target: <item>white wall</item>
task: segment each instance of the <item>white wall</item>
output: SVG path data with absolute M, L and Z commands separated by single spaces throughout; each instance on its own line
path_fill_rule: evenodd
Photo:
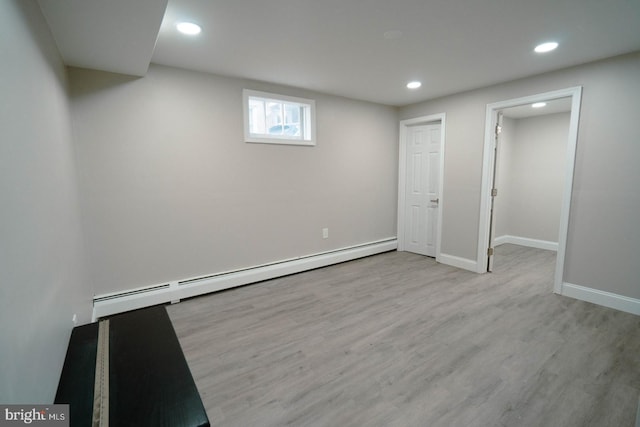
M 442 98 L 402 108 L 400 112 L 400 120 L 443 112 L 447 113 L 446 148 L 444 178 L 442 252 L 475 261 L 477 252 L 485 112 L 486 104 L 581 85 L 583 89 L 567 247 L 564 280 L 569 283 L 640 300 L 640 265 L 637 261 L 640 250 L 640 193 L 637 188 L 640 177 L 637 121 L 640 115 L 640 52 Z
M 66 350 L 74 312 L 82 323 L 89 322 L 91 311 L 91 292 L 84 285 L 80 225 L 69 116 L 63 67 L 51 35 L 36 3 L 30 0 L 5 0 L 0 3 L 0 298 L 0 403 L 49 403 L 53 401 Z
M 498 189 L 498 196 L 494 200 L 494 238 L 500 239 L 504 236 L 508 235 L 509 223 L 509 209 L 510 191 L 511 187 L 510 183 L 509 174 L 511 166 L 509 161 L 512 157 L 512 144 L 515 134 L 515 120 L 508 117 L 502 117 L 501 125 L 502 129 L 499 138 L 499 142 L 497 146 L 495 187 Z M 500 244 L 499 240 L 496 244 Z
M 396 233 L 398 133 L 395 108 L 270 85 L 153 65 L 143 79 L 80 69 L 69 69 L 75 143 L 78 156 L 81 192 L 86 223 L 88 266 L 96 295 L 263 264 L 393 237 Z M 317 147 L 248 144 L 243 141 L 242 88 L 246 88 L 316 99 L 317 112 Z M 329 227 L 329 239 L 323 239 L 321 229 Z
M 558 243 L 560 213 L 566 168 L 564 161 L 566 155 L 570 117 L 569 112 L 517 119 L 503 118 L 502 131 L 500 139 L 497 184 L 499 192 L 496 201 L 496 237 L 509 236 Z

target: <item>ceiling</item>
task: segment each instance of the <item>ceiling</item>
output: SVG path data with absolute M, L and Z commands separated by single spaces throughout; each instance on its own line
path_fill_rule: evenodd
M 146 73 L 153 53 L 158 33 L 168 0 L 39 0 L 40 7 L 51 30 L 65 65 L 140 76 Z
M 519 119 L 551 114 L 571 112 L 572 102 L 572 97 L 564 97 L 544 102 L 546 105 L 540 108 L 533 108 L 532 104 L 528 104 L 507 108 L 502 110 L 503 116 L 514 119 Z
M 144 75 L 150 62 L 193 70 L 270 82 L 390 105 L 400 106 L 459 92 L 640 50 L 640 1 L 634 0 L 232 0 L 38 0 L 65 63 L 69 65 L 135 75 Z M 184 36 L 174 29 L 178 21 L 192 21 L 202 26 L 202 33 L 197 36 Z M 550 40 L 560 42 L 559 48 L 546 54 L 532 52 L 535 45 Z M 404 87 L 411 80 L 422 80 L 423 86 L 415 91 Z

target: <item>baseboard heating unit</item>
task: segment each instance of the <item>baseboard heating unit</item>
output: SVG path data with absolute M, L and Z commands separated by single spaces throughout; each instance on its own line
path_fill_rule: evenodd
M 169 282 L 152 286 L 133 289 L 120 292 L 94 296 L 93 322 L 107 316 L 150 306 L 172 302 L 176 302 L 183 299 L 258 282 L 331 265 L 397 249 L 397 238 L 382 240 L 321 253 L 304 256 L 251 267 Z

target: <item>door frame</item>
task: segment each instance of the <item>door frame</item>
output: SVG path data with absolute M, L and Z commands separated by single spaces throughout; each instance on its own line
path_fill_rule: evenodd
M 496 111 L 496 119 L 493 136 L 494 140 L 492 156 L 492 166 L 490 179 L 492 183 L 491 185 L 492 189 L 496 187 L 496 182 L 498 170 L 499 151 L 498 146 L 500 141 L 500 137 L 502 126 L 502 119 L 503 117 L 502 110 Z M 488 243 L 489 241 L 488 247 L 495 248 L 496 225 L 495 221 L 496 217 L 496 208 L 495 197 L 493 191 L 489 201 L 490 207 L 489 205 Z M 493 272 L 493 267 L 494 255 L 492 252 L 488 257 L 486 272 Z
M 430 115 L 413 118 L 400 121 L 399 138 L 399 160 L 397 232 L 398 251 L 404 251 L 406 246 L 405 241 L 405 231 L 406 227 L 405 218 L 406 188 L 407 156 L 407 140 L 408 128 L 412 126 L 439 123 L 441 127 L 440 140 L 440 158 L 438 184 L 439 201 L 438 206 L 436 240 L 436 261 L 439 261 L 441 250 L 443 199 L 444 168 L 445 148 L 445 113 L 439 113 Z
M 494 166 L 493 152 L 495 144 L 494 131 L 498 111 L 510 107 L 568 97 L 572 98 L 567 148 L 565 160 L 565 174 L 561 207 L 556 264 L 554 279 L 554 293 L 562 293 L 565 257 L 569 223 L 570 206 L 573 182 L 582 89 L 582 85 L 559 90 L 487 104 L 486 111 L 485 130 L 481 191 L 477 263 L 478 273 L 485 273 L 488 260 L 487 249 L 490 243 L 489 238 L 489 231 L 491 192 L 493 185 L 492 174 Z

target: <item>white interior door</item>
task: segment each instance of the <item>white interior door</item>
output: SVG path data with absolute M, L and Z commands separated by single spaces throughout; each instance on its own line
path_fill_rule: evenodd
M 405 224 L 405 250 L 423 255 L 435 257 L 436 253 L 438 231 L 439 189 L 440 164 L 441 148 L 441 124 L 428 124 L 426 125 L 412 126 L 407 128 L 406 155 L 406 165 Z

